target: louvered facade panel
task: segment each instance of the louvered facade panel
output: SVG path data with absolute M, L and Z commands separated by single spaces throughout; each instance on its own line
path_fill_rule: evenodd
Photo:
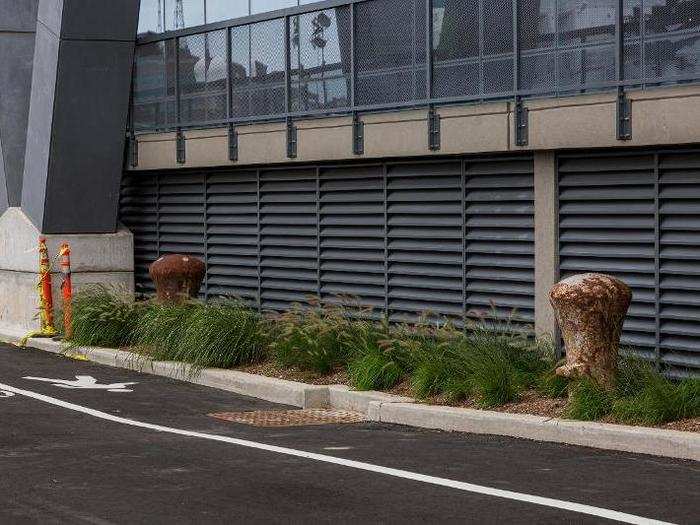
M 384 171 L 382 165 L 334 168 L 322 168 L 319 173 L 320 207 L 319 211 L 320 229 L 320 275 L 321 297 L 324 302 L 339 302 L 381 312 L 385 307 L 385 242 Z
M 262 308 L 268 310 L 285 310 L 293 303 L 305 303 L 310 296 L 318 296 L 319 289 L 318 210 L 318 180 L 317 168 L 287 168 L 287 169 L 260 171 L 260 251 L 261 297 Z
M 155 289 L 148 275 L 149 265 L 159 257 L 158 238 L 158 175 L 136 173 L 125 175 L 123 182 L 123 188 L 120 201 L 120 221 L 133 233 L 134 251 L 134 267 L 136 291 L 140 293 L 152 293 Z
M 159 230 L 159 243 L 161 255 L 175 253 L 204 257 L 205 249 L 204 225 L 205 221 L 204 188 L 205 179 L 203 173 L 177 173 L 159 174 L 159 191 L 158 208 Z
M 207 175 L 206 187 L 207 281 L 207 293 L 209 297 L 235 297 L 253 305 L 258 305 L 259 284 L 258 235 L 258 180 L 256 171 L 247 171 L 237 170 L 228 172 L 215 172 Z
M 645 358 L 652 359 L 654 355 L 656 325 L 655 316 L 655 180 L 653 155 L 632 153 L 624 155 L 607 156 L 560 157 L 559 162 L 560 270 L 562 278 L 587 271 L 607 273 L 616 276 L 631 286 L 633 293 L 633 300 L 624 329 L 622 343 L 639 351 Z
M 465 244 L 466 306 L 470 313 L 481 317 L 495 315 L 500 318 L 510 317 L 521 322 L 534 323 L 534 182 L 532 158 L 465 162 Z
M 387 314 L 393 321 L 409 321 L 431 314 L 461 321 L 466 313 L 490 313 L 492 304 L 500 317 L 508 317 L 516 308 L 522 320 L 532 322 L 534 297 L 533 242 L 533 184 L 532 158 L 462 159 L 288 167 L 282 168 L 160 172 L 124 176 L 121 218 L 135 234 L 136 279 L 141 290 L 153 290 L 146 268 L 161 254 L 182 253 L 203 257 L 208 267 L 203 293 L 207 298 L 236 297 L 265 310 L 283 310 L 319 295 L 324 302 L 338 302 L 372 308 L 375 318 Z
M 659 328 L 660 362 L 674 375 L 681 376 L 686 375 L 688 369 L 700 370 L 700 152 L 674 154 L 661 152 L 658 156 L 659 196 Z
M 587 271 L 610 273 L 620 278 L 633 288 L 633 301 L 624 328 L 623 343 L 673 376 L 687 375 L 691 369 L 700 370 L 700 229 L 700 152 L 688 150 L 670 151 L 644 151 L 639 152 L 559 156 L 559 204 L 560 268 L 562 277 Z
M 391 320 L 414 320 L 417 315 L 437 314 L 459 317 L 463 315 L 464 298 L 463 253 L 463 235 L 462 166 L 460 161 L 387 165 L 386 177 L 388 292 L 388 309 Z

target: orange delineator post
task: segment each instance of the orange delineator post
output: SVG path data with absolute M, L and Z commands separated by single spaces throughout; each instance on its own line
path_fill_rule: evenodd
M 60 263 L 60 270 L 63 275 L 63 280 L 61 284 L 64 327 L 64 335 L 66 339 L 72 338 L 72 282 L 70 260 L 70 247 L 68 243 L 63 243 L 59 251 Z
M 39 237 L 39 243 L 40 265 L 40 276 L 39 285 L 40 307 L 41 332 L 48 336 L 56 335 L 56 330 L 54 326 L 54 317 L 52 291 L 52 284 L 50 262 L 45 237 Z

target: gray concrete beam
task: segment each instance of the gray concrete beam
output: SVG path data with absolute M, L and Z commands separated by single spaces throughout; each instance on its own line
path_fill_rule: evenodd
M 553 310 L 549 301 L 549 291 L 558 279 L 558 250 L 557 246 L 558 234 L 558 223 L 556 165 L 556 154 L 551 151 L 535 152 L 534 157 L 535 232 L 535 329 L 538 336 L 555 338 L 557 325 Z

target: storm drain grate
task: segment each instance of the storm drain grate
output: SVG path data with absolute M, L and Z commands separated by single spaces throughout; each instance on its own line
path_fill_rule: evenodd
M 341 410 L 317 409 L 304 409 L 302 410 L 268 411 L 230 412 L 209 414 L 210 416 L 221 420 L 261 427 L 283 427 L 330 424 L 349 424 L 367 421 L 360 413 Z

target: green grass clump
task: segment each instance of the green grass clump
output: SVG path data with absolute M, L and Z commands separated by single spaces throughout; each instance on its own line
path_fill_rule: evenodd
M 346 349 L 345 354 L 350 357 L 347 366 L 348 374 L 353 387 L 359 390 L 383 390 L 392 388 L 400 382 L 406 374 L 408 363 L 408 350 L 404 341 L 399 337 L 393 337 L 399 332 L 392 329 L 387 321 L 376 323 L 369 321 L 355 321 L 341 334 L 341 341 Z
M 259 361 L 265 353 L 260 326 L 260 317 L 257 312 L 236 301 L 227 301 L 198 306 L 193 309 L 187 319 L 187 324 L 181 332 L 181 338 L 174 347 L 175 351 L 164 356 L 171 360 L 183 361 L 192 364 L 196 368 L 212 367 L 217 368 L 229 368 Z
M 170 356 L 177 354 L 178 348 L 183 338 L 190 317 L 196 308 L 201 307 L 200 303 L 190 302 L 179 304 L 162 304 L 155 302 L 149 302 L 143 306 L 135 323 L 131 342 L 137 349 L 157 360 L 169 360 Z
M 526 371 L 517 368 L 518 362 L 512 359 L 512 351 L 501 336 L 492 334 L 485 331 L 480 331 L 469 337 L 469 350 L 464 356 L 464 363 L 470 374 L 468 381 L 471 385 L 471 390 L 479 405 L 485 407 L 492 407 L 502 405 L 516 400 L 525 386 L 523 379 L 527 376 Z
M 616 390 L 616 398 L 613 404 L 612 413 L 616 420 L 624 423 L 635 424 L 655 425 L 676 420 L 700 416 L 700 379 L 686 379 L 677 383 L 667 379 L 653 369 L 651 365 L 639 359 L 626 358 L 621 361 L 618 372 Z
M 275 331 L 270 348 L 275 359 L 281 366 L 292 366 L 319 374 L 327 374 L 339 366 L 347 363 L 347 347 L 342 343 L 343 332 L 347 330 L 350 322 L 341 307 L 323 307 L 316 305 L 306 308 L 296 304 L 292 309 L 275 319 Z
M 568 390 L 569 382 L 568 378 L 562 377 L 555 374 L 553 369 L 539 376 L 535 388 L 539 394 L 545 397 L 554 398 L 561 398 L 566 397 Z
M 611 412 L 614 398 L 613 394 L 590 378 L 581 378 L 571 384 L 569 391 L 569 400 L 565 414 L 567 418 L 587 421 L 591 421 L 603 418 Z
M 473 395 L 478 404 L 485 407 L 492 407 L 515 401 L 523 390 L 536 384 L 543 372 L 552 367 L 553 353 L 548 345 L 528 338 L 525 333 L 514 329 L 511 325 L 480 322 L 474 323 L 462 333 L 446 327 L 431 337 L 423 337 L 417 353 L 417 362 L 412 375 L 412 384 L 414 395 L 421 397 L 444 395 L 454 403 Z
M 130 341 L 138 314 L 138 307 L 127 294 L 101 286 L 96 286 L 77 293 L 73 298 L 72 307 L 72 336 L 69 342 L 71 346 L 97 346 L 117 348 L 127 345 Z
M 182 304 L 159 304 L 153 303 L 144 308 L 139 317 L 134 332 L 133 342 L 154 360 L 178 361 L 191 364 L 197 369 L 209 367 L 226 368 L 254 362 L 260 359 L 265 351 L 262 341 L 261 320 L 258 313 L 237 301 L 224 301 L 207 305 L 197 302 L 190 302 Z

